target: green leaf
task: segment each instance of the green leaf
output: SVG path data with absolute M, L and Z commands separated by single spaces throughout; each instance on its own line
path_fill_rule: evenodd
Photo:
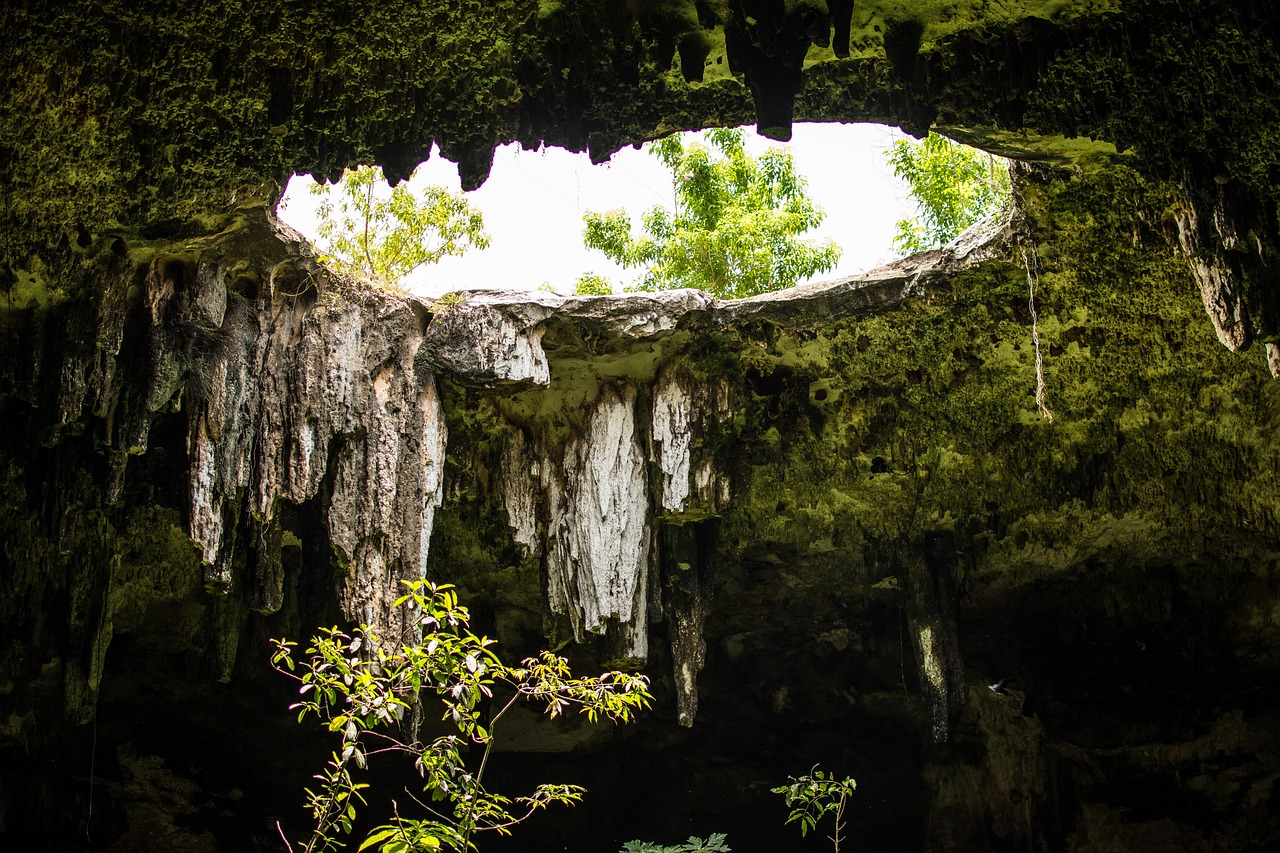
M 365 850 L 395 836 L 399 830 L 397 827 L 381 827 L 368 836 L 358 849 L 357 853 Z
M 1011 203 L 1011 187 L 1007 161 L 961 145 L 932 132 L 922 141 L 899 140 L 886 155 L 897 176 L 905 181 L 919 211 L 916 218 L 898 221 L 894 247 L 906 254 L 933 248 L 951 241 L 969 226 L 987 217 L 1008 209 Z
M 818 244 L 800 239 L 800 235 L 820 224 L 825 214 L 809 199 L 805 180 L 796 173 L 789 152 L 774 148 L 757 158 L 745 154 L 742 129 L 718 129 L 705 134 L 712 147 L 672 136 L 651 144 L 648 149 L 672 172 L 675 210 L 653 207 L 641 219 L 642 234 L 634 235 L 631 218 L 624 211 L 588 212 L 584 217 L 584 243 L 624 267 L 644 269 L 638 290 L 659 290 L 688 287 L 706 290 L 721 298 L 736 298 L 792 286 L 802 279 L 834 268 L 841 250 L 832 243 Z M 579 280 L 579 292 L 599 285 L 585 277 Z
M 318 208 L 318 232 L 326 255 L 359 269 L 372 278 L 393 287 L 408 273 L 422 265 L 435 263 L 447 256 L 463 254 L 473 248 L 485 249 L 491 241 L 484 231 L 482 215 L 464 197 L 437 186 L 425 187 L 418 198 L 405 184 L 392 188 L 388 187 L 379 167 L 363 166 L 346 171 L 337 185 L 325 184 L 313 188 L 312 192 L 326 198 Z M 336 206 L 333 199 L 334 189 L 337 196 Z

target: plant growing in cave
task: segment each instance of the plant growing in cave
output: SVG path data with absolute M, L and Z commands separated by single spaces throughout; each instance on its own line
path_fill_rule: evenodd
M 295 659 L 296 643 L 276 639 L 272 666 L 297 681 L 302 699 L 292 706 L 301 721 L 313 715 L 338 741 L 324 769 L 314 777 L 320 785 L 305 791 L 314 826 L 309 837 L 288 847 L 306 853 L 337 850 L 353 830 L 359 806 L 367 804 L 369 785 L 356 779 L 373 758 L 397 755 L 410 762 L 422 780 L 422 796 L 405 791 L 424 816 L 407 816 L 392 799 L 390 822 L 371 831 L 358 849 L 387 852 L 473 850 L 476 833 L 510 834 L 512 828 L 551 803 L 571 805 L 580 801 L 585 789 L 572 785 L 542 784 L 527 796 L 510 797 L 488 790 L 482 783 L 494 742 L 494 728 L 508 710 L 521 699 L 542 705 L 551 718 L 575 709 L 592 721 L 627 722 L 651 701 L 646 677 L 614 671 L 592 678 L 573 678 L 566 660 L 547 651 L 514 667 L 504 664 L 493 650 L 494 641 L 469 631 L 469 613 L 450 586 L 418 581 L 395 604 L 414 614 L 421 640 L 397 645 L 385 642 L 364 625 L 349 634 L 335 627 L 320 631 L 300 659 Z M 432 695 L 439 701 L 444 721 L 456 731 L 422 743 L 415 730 L 405 735 L 402 721 Z M 480 757 L 469 767 L 466 754 L 474 748 Z
M 482 214 L 461 195 L 439 186 L 426 186 L 418 196 L 406 182 L 389 189 L 379 166 L 362 166 L 345 172 L 337 184 L 317 183 L 310 191 L 323 199 L 318 206 L 318 233 L 328 254 L 321 259 L 350 264 L 386 286 L 397 287 L 402 278 L 420 266 L 436 263 L 446 256 L 459 256 L 474 248 L 485 249 L 490 241 L 484 230 Z
M 960 144 L 932 132 L 924 140 L 898 140 L 886 155 L 895 175 L 905 181 L 918 209 L 917 217 L 898 221 L 894 247 L 905 254 L 937 247 L 951 241 L 972 224 L 1008 208 L 1011 202 L 1011 187 L 1007 161 Z
M 819 769 L 815 764 L 808 774 L 798 777 L 789 777 L 789 784 L 771 789 L 775 793 L 783 795 L 791 811 L 786 823 L 799 823 L 803 838 L 828 814 L 833 816 L 835 826 L 833 835 L 828 837 L 832 842 L 835 853 L 839 853 L 844 825 L 844 814 L 848 799 L 856 789 L 856 782 L 850 777 L 838 781 L 835 776 Z
M 687 287 L 704 289 L 721 298 L 737 298 L 790 287 L 806 277 L 833 269 L 841 251 L 832 241 L 817 245 L 798 236 L 820 224 L 825 215 L 808 197 L 806 180 L 796 173 L 790 153 L 775 146 L 756 158 L 746 153 L 742 129 L 707 130 L 709 146 L 673 135 L 649 144 L 648 150 L 671 171 L 675 200 L 674 211 L 655 205 L 642 218 L 643 235 L 633 235 L 631 217 L 622 210 L 585 213 L 584 243 L 626 268 L 645 268 L 636 289 L 650 291 Z
M 731 853 L 731 849 L 726 843 L 726 835 L 718 833 L 713 833 L 705 840 L 695 836 L 690 836 L 686 842 L 674 845 L 659 845 L 654 843 L 635 840 L 630 841 L 624 844 L 619 853 Z

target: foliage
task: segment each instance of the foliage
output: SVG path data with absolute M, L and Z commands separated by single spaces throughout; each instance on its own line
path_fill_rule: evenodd
M 376 280 L 394 287 L 406 275 L 421 266 L 436 263 L 446 256 L 459 256 L 473 248 L 485 249 L 491 241 L 484 231 L 482 214 L 462 196 L 439 186 L 425 186 L 419 199 L 405 182 L 387 191 L 382 170 L 374 165 L 345 171 L 338 184 L 317 184 L 310 189 L 312 193 L 323 198 L 318 208 L 318 232 L 332 258 L 354 266 Z M 336 207 L 332 196 L 337 188 Z
M 731 849 L 726 845 L 726 835 L 718 833 L 712 833 L 705 842 L 700 837 L 692 836 L 684 843 L 667 846 L 635 840 L 627 842 L 621 849 L 619 853 L 731 853 Z
M 592 272 L 586 272 L 575 281 L 575 295 L 607 295 L 613 293 L 613 284 L 606 279 Z
M 458 291 L 450 291 L 439 296 L 434 302 L 432 307 L 433 313 L 437 316 L 445 316 L 466 303 L 466 298 L 462 292 Z
M 315 776 L 321 785 L 305 792 L 315 825 L 309 838 L 290 848 L 306 852 L 337 850 L 352 831 L 358 805 L 365 805 L 368 784 L 356 781 L 355 771 L 364 770 L 372 757 L 395 754 L 409 759 L 422 780 L 424 797 L 409 795 L 427 814 L 420 818 L 402 816 L 393 800 L 391 821 L 366 837 L 358 849 L 394 852 L 474 849 L 473 834 L 488 831 L 509 835 L 511 828 L 552 803 L 575 804 L 585 791 L 574 785 L 539 785 L 531 795 L 512 798 L 486 790 L 482 781 L 494 740 L 494 726 L 519 699 L 541 704 L 552 718 L 576 708 L 590 720 L 628 721 L 651 701 L 645 677 L 609 671 L 596 678 L 572 678 L 567 661 L 547 651 L 514 667 L 505 665 L 493 651 L 494 641 L 468 631 L 469 612 L 459 604 L 453 587 L 418 581 L 396 603 L 414 614 L 423 639 L 394 648 L 362 625 L 349 635 L 335 627 L 321 631 L 299 661 L 294 658 L 295 643 L 277 639 L 272 666 L 299 682 L 298 720 L 314 715 L 339 742 L 323 771 Z M 424 694 L 436 694 L 443 708 L 443 719 L 458 731 L 423 744 L 413 735 L 401 735 L 398 726 Z M 466 766 L 464 753 L 473 745 L 482 751 L 476 771 Z M 433 809 L 424 800 L 447 804 Z
M 684 287 L 702 288 L 721 298 L 735 298 L 791 287 L 804 278 L 834 268 L 841 250 L 831 241 L 818 245 L 797 237 L 820 224 L 825 214 L 809 200 L 805 178 L 796 174 L 790 154 L 783 148 L 772 148 L 756 159 L 745 152 L 742 129 L 716 129 L 706 132 L 711 148 L 694 141 L 687 146 L 674 134 L 647 147 L 672 173 L 675 196 L 675 210 L 654 206 L 642 217 L 643 236 L 633 236 L 631 217 L 622 210 L 585 214 L 584 243 L 626 268 L 646 268 L 636 289 L 652 291 Z
M 898 140 L 886 156 L 896 176 L 906 181 L 919 210 L 917 218 L 900 220 L 893 245 L 904 254 L 937 247 L 951 241 L 972 224 L 1008 208 L 1012 196 L 1007 161 L 957 143 L 937 134 L 931 133 L 922 141 Z
M 789 784 L 771 789 L 775 793 L 783 795 L 791 812 L 786 823 L 799 822 L 803 838 L 811 830 L 815 829 L 819 821 L 828 814 L 833 815 L 835 826 L 834 834 L 830 837 L 836 853 L 840 851 L 841 834 L 845 824 L 843 818 L 848 798 L 856 788 L 856 782 L 850 777 L 838 781 L 834 776 L 818 769 L 818 765 L 814 765 L 809 774 L 799 777 L 789 777 Z

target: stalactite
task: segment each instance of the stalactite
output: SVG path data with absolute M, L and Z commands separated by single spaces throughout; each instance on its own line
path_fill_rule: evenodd
M 1244 348 L 1253 337 L 1244 283 L 1230 256 L 1231 251 L 1239 249 L 1239 239 L 1231 217 L 1220 203 L 1205 212 L 1197 201 L 1197 195 L 1191 187 L 1183 184 L 1184 204 L 1176 219 L 1178 244 L 1199 287 L 1204 305 L 1220 342 L 1235 352 Z M 1207 212 L 1209 222 L 1202 221 L 1202 215 Z
M 246 498 L 258 549 L 256 577 L 247 580 L 255 608 L 269 612 L 281 606 L 280 577 L 271 534 L 279 500 L 299 503 L 316 497 L 327 478 L 333 482 L 328 505 L 328 532 L 346 567 L 342 601 L 348 617 L 371 625 L 388 636 L 398 636 L 403 626 L 392 617 L 391 603 L 400 593 L 398 582 L 423 576 L 434 513 L 441 500 L 446 431 L 433 375 L 415 362 L 423 333 L 409 306 L 392 304 L 307 306 L 286 299 L 262 311 L 231 311 L 220 333 L 221 344 L 201 367 L 204 398 L 193 403 L 188 442 L 191 465 L 191 535 L 201 549 L 209 585 L 226 590 L 235 581 L 230 543 L 235 534 L 238 502 Z
M 616 654 L 633 661 L 645 661 L 649 651 L 646 613 L 649 540 L 647 471 L 635 417 L 636 390 L 629 385 L 618 389 L 604 388 L 591 413 L 583 432 L 565 443 L 562 466 L 546 459 L 542 468 L 548 506 L 547 572 L 551 610 L 569 617 L 580 640 L 583 632 L 604 633 L 610 619 L 629 627 Z
M 690 489 L 691 445 L 693 437 L 689 422 L 693 414 L 692 400 L 684 384 L 677 380 L 673 372 L 667 370 L 657 384 L 653 396 L 653 411 L 651 423 L 652 444 L 657 463 L 662 474 L 661 505 L 665 511 L 678 513 L 684 510 Z
M 930 721 L 931 733 L 934 741 L 940 743 L 949 741 L 954 721 L 965 701 L 964 666 L 960 653 L 956 626 L 954 582 L 948 566 L 943 564 L 931 550 L 925 554 L 912 551 L 902 556 L 906 615 L 918 665 L 921 697 Z
M 540 467 L 531 457 L 529 448 L 523 432 L 512 426 L 503 447 L 501 462 L 501 482 L 502 498 L 514 539 L 528 554 L 541 553 L 538 519 L 538 481 Z
M 697 676 L 705 661 L 706 647 L 703 631 L 707 610 L 712 559 L 710 529 L 708 523 L 691 522 L 683 525 L 665 524 L 661 530 L 661 558 L 665 583 L 674 682 L 676 689 L 678 722 L 684 727 L 692 726 L 698 710 Z
M 652 456 L 660 472 L 660 507 L 668 514 L 691 512 L 702 515 L 718 513 L 729 504 L 729 479 L 727 471 L 721 470 L 713 450 L 704 439 L 732 421 L 732 409 L 728 383 L 718 377 L 692 377 L 669 369 L 662 372 L 655 386 L 652 398 L 651 437 Z

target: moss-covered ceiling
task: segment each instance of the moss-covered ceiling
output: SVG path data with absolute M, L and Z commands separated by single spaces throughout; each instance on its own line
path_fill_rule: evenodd
M 497 143 L 562 146 L 604 158 L 619 147 L 681 129 L 758 121 L 763 132 L 785 139 L 792 120 L 885 122 L 922 135 L 931 125 L 1002 153 L 1061 162 L 1089 160 L 1116 149 L 1131 152 L 1148 175 L 1178 180 L 1198 216 L 1184 248 L 1226 271 L 1226 315 L 1246 304 L 1240 330 L 1219 333 L 1233 348 L 1277 333 L 1275 265 L 1280 154 L 1276 12 L 1270 4 L 1236 0 L 1108 2 L 1104 0 L 1028 0 L 941 2 L 806 0 L 539 0 L 250 3 L 224 0 L 193 5 L 127 0 L 7 3 L 0 25 L 9 36 L 0 50 L 0 161 L 4 263 L 12 276 L 63 250 L 117 239 L 168 238 L 221 227 L 230 209 L 269 203 L 294 171 L 332 178 L 354 162 L 378 161 L 392 178 L 407 175 L 438 141 L 445 156 L 458 161 L 467 187 L 484 181 Z

